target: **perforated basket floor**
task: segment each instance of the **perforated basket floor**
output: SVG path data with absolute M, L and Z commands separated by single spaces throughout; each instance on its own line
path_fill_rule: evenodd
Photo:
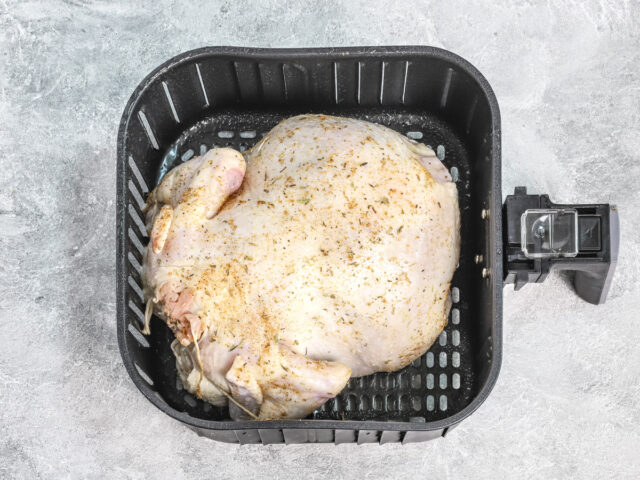
M 491 239 L 491 230 L 479 218 L 480 209 L 487 205 L 486 176 L 474 175 L 474 157 L 478 156 L 477 147 L 469 142 L 441 113 L 430 111 L 423 106 L 395 105 L 362 105 L 363 89 L 362 67 L 358 66 L 358 85 L 352 102 L 339 102 L 340 86 L 336 83 L 335 104 L 255 105 L 242 103 L 212 108 L 212 94 L 206 87 L 207 70 L 202 61 L 193 64 L 189 95 L 200 97 L 202 114 L 192 122 L 184 123 L 180 111 L 180 86 L 167 77 L 160 80 L 154 110 L 160 101 L 174 130 L 173 141 L 166 142 L 167 128 L 152 110 L 139 105 L 125 114 L 137 129 L 130 141 L 145 144 L 140 149 L 121 147 L 121 227 L 121 315 L 120 343 L 127 366 L 138 387 L 157 405 L 171 415 L 196 427 L 199 432 L 224 441 L 271 443 L 281 441 L 293 441 L 374 441 L 423 440 L 442 433 L 459 418 L 485 388 L 488 376 L 495 375 L 492 329 L 496 318 L 487 318 L 487 302 L 492 301 L 493 284 L 480 276 L 481 266 L 474 262 L 476 255 L 484 253 L 490 263 L 492 256 L 486 245 Z M 316 410 L 306 422 L 230 422 L 227 409 L 215 407 L 197 399 L 184 390 L 177 376 L 174 358 L 169 346 L 174 336 L 162 321 L 154 317 L 151 324 L 152 334 L 146 338 L 141 334 L 144 306 L 141 290 L 140 272 L 143 250 L 147 240 L 141 213 L 145 196 L 172 167 L 215 146 L 230 146 L 242 151 L 253 145 L 283 118 L 309 111 L 362 119 L 382 124 L 431 146 L 450 171 L 458 187 L 461 212 L 462 238 L 476 238 L 473 242 L 463 240 L 459 267 L 454 277 L 451 295 L 453 306 L 446 328 L 427 353 L 399 372 L 378 374 L 352 379 L 340 395 Z M 384 436 L 385 428 L 376 428 L 383 421 L 395 434 Z M 405 78 L 402 100 L 407 97 Z M 453 89 L 450 73 L 447 89 Z M 410 432 L 414 429 L 423 434 L 412 436 Z M 285 83 L 287 69 L 282 67 Z M 244 71 L 236 67 L 236 75 Z M 467 111 L 466 126 L 470 129 Z

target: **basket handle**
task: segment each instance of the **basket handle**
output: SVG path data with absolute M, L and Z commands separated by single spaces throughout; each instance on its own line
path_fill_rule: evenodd
M 575 272 L 573 283 L 577 294 L 589 303 L 600 304 L 605 302 L 617 263 L 619 244 L 619 225 L 618 212 L 615 205 L 603 204 L 565 205 L 552 203 L 547 195 L 527 194 L 526 187 L 516 187 L 514 195 L 508 195 L 503 207 L 504 247 L 504 283 L 513 283 L 517 291 L 527 283 L 542 283 L 551 270 L 566 270 Z

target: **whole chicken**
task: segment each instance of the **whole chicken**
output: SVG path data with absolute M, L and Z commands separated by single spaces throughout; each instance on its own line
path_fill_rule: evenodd
M 177 337 L 172 345 L 181 381 L 190 392 L 215 405 L 228 404 L 232 419 L 303 418 L 342 390 L 350 377 L 400 369 L 425 353 L 444 328 L 450 307 L 449 288 L 459 257 L 459 214 L 457 190 L 448 172 L 431 149 L 385 127 L 363 121 L 320 115 L 303 115 L 284 120 L 244 155 L 230 148 L 215 148 L 171 170 L 146 200 L 150 241 L 143 263 L 143 278 L 148 309 L 166 321 Z

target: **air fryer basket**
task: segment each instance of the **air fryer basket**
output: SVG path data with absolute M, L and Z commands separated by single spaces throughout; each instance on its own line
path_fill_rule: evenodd
M 417 442 L 441 436 L 481 405 L 496 381 L 501 361 L 503 261 L 500 167 L 500 118 L 497 102 L 487 82 L 472 65 L 448 51 L 425 47 L 395 47 L 281 50 L 209 47 L 178 55 L 152 72 L 133 93 L 124 111 L 118 137 L 118 296 L 118 339 L 124 363 L 136 386 L 158 408 L 210 438 L 232 443 L 379 442 Z M 358 118 L 379 123 L 432 146 L 457 182 L 462 220 L 460 263 L 452 284 L 453 306 L 446 329 L 426 354 L 401 371 L 351 379 L 344 391 L 304 420 L 231 422 L 227 411 L 198 400 L 182 388 L 169 345 L 173 335 L 162 321 L 153 317 L 150 337 L 141 335 L 144 314 L 140 274 L 143 248 L 147 240 L 141 211 L 146 196 L 168 169 L 214 146 L 229 146 L 245 151 L 285 117 L 312 112 Z M 532 263 L 519 257 L 514 235 L 506 247 L 511 249 L 508 279 L 520 287 L 527 281 L 541 281 L 555 261 Z M 509 233 L 523 206 L 544 199 L 519 190 L 509 214 Z M 609 258 L 603 258 L 598 268 L 616 263 Z

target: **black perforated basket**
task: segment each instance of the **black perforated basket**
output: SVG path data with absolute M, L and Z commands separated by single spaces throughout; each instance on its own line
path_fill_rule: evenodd
M 278 50 L 213 47 L 182 53 L 156 69 L 136 88 L 123 113 L 118 136 L 118 169 L 117 268 L 118 338 L 123 361 L 136 386 L 156 407 L 210 438 L 232 443 L 379 442 L 414 442 L 440 437 L 477 409 L 490 392 L 498 376 L 501 358 L 503 266 L 500 167 L 500 117 L 497 102 L 488 83 L 472 65 L 450 52 L 430 47 L 394 47 Z M 462 220 L 460 265 L 453 279 L 451 315 L 444 331 L 428 353 L 401 371 L 351 379 L 344 391 L 304 420 L 231 422 L 227 410 L 202 402 L 184 390 L 177 376 L 174 357 L 169 347 L 173 335 L 162 321 L 153 317 L 150 337 L 140 333 L 145 317 L 140 275 L 143 248 L 147 241 L 141 210 L 146 195 L 169 168 L 214 146 L 231 146 L 242 151 L 251 146 L 283 118 L 311 111 L 378 122 L 433 147 L 457 183 Z

